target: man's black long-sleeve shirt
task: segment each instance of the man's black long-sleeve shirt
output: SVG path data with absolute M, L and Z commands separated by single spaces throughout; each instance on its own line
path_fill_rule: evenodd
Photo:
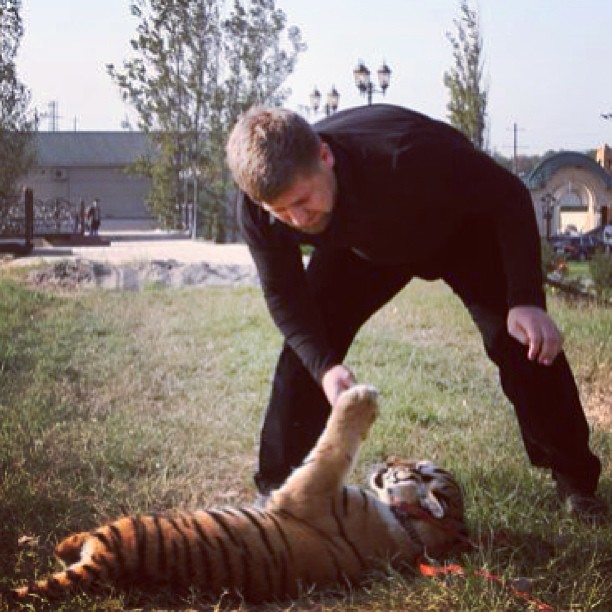
M 301 243 L 328 249 L 349 249 L 361 257 L 382 264 L 406 264 L 415 274 L 433 278 L 439 276 L 445 253 L 453 242 L 458 243 L 461 229 L 473 219 L 488 222 L 498 241 L 507 280 L 507 306 L 543 305 L 538 234 L 530 196 L 520 181 L 470 144 L 459 132 L 446 124 L 397 106 L 378 104 L 338 112 L 313 126 L 323 141 L 329 145 L 334 155 L 338 194 L 330 224 L 324 232 L 315 236 L 302 233 L 275 219 L 243 194 L 238 205 L 239 226 L 256 264 L 270 313 L 289 344 L 317 381 L 330 366 L 340 362 L 328 342 L 323 324 L 307 287 L 300 248 Z

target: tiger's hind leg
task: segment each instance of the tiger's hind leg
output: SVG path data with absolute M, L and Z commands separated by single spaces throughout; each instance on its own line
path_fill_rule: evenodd
M 273 494 L 267 507 L 280 506 L 290 503 L 290 499 L 297 496 L 302 497 L 317 495 L 324 495 L 337 492 L 341 487 L 356 461 L 359 449 L 378 413 L 377 392 L 374 387 L 366 385 L 357 385 L 343 392 L 334 406 L 325 428 L 316 444 L 299 468 L 293 472 L 278 491 Z

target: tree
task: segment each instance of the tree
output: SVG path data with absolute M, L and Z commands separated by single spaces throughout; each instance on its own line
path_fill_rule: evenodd
M 522 154 L 518 154 L 515 159 L 512 157 L 508 157 L 497 151 L 494 151 L 490 154 L 497 163 L 511 172 L 515 172 L 520 177 L 527 177 L 544 158 L 547 154 L 543 155 L 537 154 L 530 155 Z
M 0 0 L 0 160 L 0 198 L 8 198 L 17 194 L 17 182 L 31 167 L 34 161 L 32 142 L 32 125 L 27 116 L 27 112 L 30 96 L 26 88 L 17 78 L 15 59 L 23 32 L 23 28 L 20 14 L 21 0 Z
M 477 148 L 485 149 L 486 112 L 488 96 L 487 88 L 482 86 L 483 64 L 482 52 L 483 48 L 479 19 L 477 11 L 470 8 L 468 0 L 462 0 L 460 7 L 461 17 L 453 21 L 456 28 L 456 34 L 446 33 L 452 46 L 455 65 L 444 74 L 444 84 L 449 89 L 450 99 L 448 106 L 450 123 L 464 133 Z
M 234 0 L 231 8 L 226 9 L 224 0 L 133 0 L 130 11 L 139 21 L 136 38 L 131 41 L 134 57 L 124 62 L 121 71 L 110 64 L 107 71 L 119 87 L 125 100 L 132 104 L 138 114 L 140 128 L 148 132 L 159 150 L 155 158 L 140 161 L 136 169 L 153 180 L 148 203 L 157 218 L 168 227 L 181 224 L 181 211 L 186 200 L 196 201 L 198 226 L 206 238 L 224 242 L 227 233 L 229 201 L 232 183 L 224 162 L 224 146 L 228 132 L 240 113 L 254 103 L 280 103 L 287 95 L 281 86 L 293 69 L 298 55 L 304 48 L 298 28 L 287 28 L 285 13 L 275 8 L 275 0 Z

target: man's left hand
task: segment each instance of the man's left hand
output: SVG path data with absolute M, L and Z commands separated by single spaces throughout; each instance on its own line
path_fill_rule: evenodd
M 508 314 L 507 325 L 508 333 L 528 348 L 528 359 L 534 360 L 543 365 L 551 365 L 562 349 L 563 343 L 563 336 L 552 319 L 543 309 L 533 306 L 518 306 L 511 309 Z
M 336 403 L 338 398 L 341 393 L 356 384 L 356 380 L 354 375 L 347 367 L 342 364 L 338 364 L 330 368 L 322 377 L 322 388 L 332 408 Z

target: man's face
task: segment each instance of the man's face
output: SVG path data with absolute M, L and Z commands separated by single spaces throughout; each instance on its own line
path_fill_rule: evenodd
M 334 159 L 332 152 L 327 144 L 321 143 L 318 166 L 314 172 L 297 178 L 281 195 L 269 202 L 262 202 L 262 207 L 280 221 L 296 229 L 309 234 L 318 234 L 325 230 L 330 222 L 336 196 L 336 179 L 333 171 Z

